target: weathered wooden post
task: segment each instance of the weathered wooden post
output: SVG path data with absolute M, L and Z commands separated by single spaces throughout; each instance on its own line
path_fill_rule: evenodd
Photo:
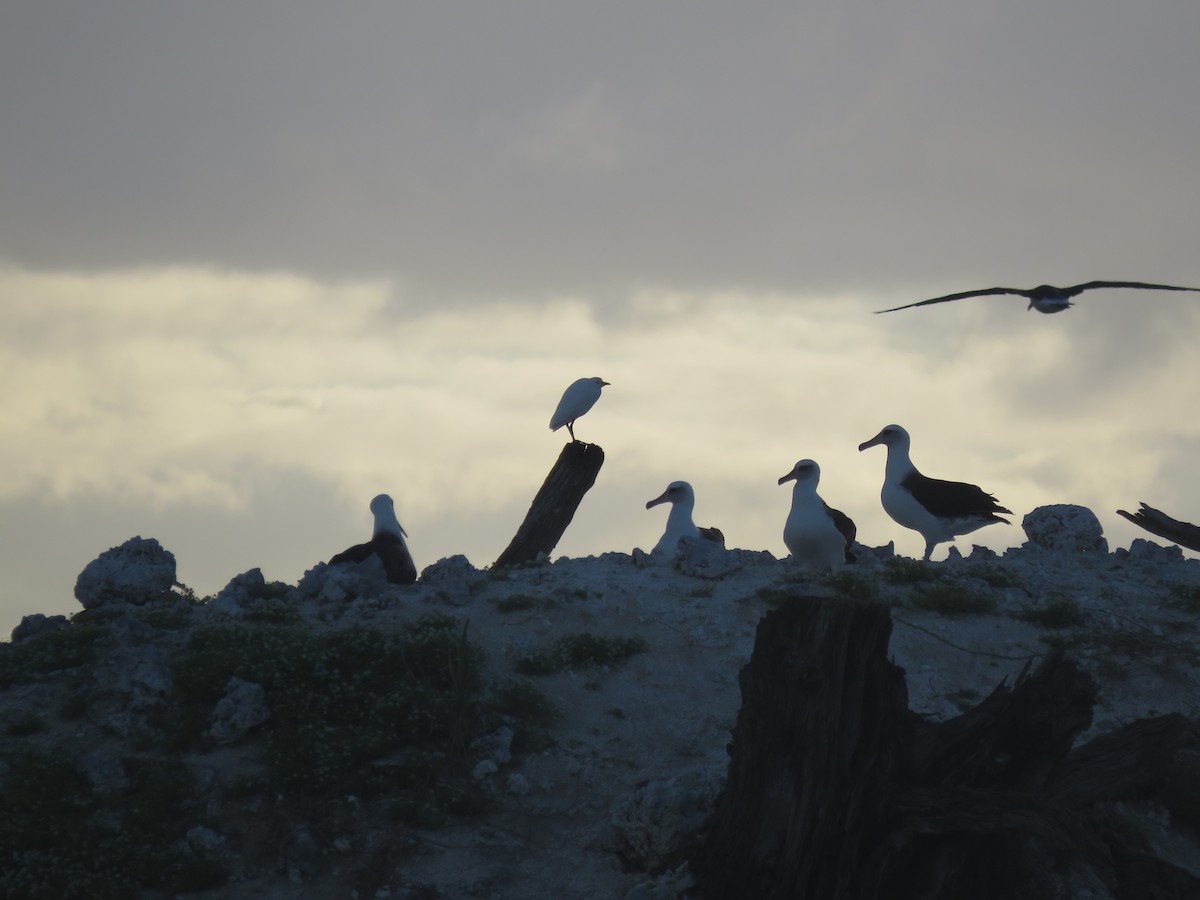
M 551 553 L 570 523 L 584 496 L 594 483 L 604 460 L 604 452 L 599 445 L 573 441 L 565 445 L 556 462 L 535 497 L 525 518 L 508 546 L 500 555 L 494 565 L 499 567 L 532 561 L 541 553 Z
M 690 860 L 699 896 L 707 900 L 926 900 L 1059 898 L 1081 889 L 1120 900 L 1200 897 L 1200 878 L 1156 856 L 1147 843 L 1114 824 L 1109 801 L 1144 796 L 1161 788 L 1174 755 L 1196 739 L 1193 724 L 1179 714 L 1141 720 L 1072 750 L 1073 739 L 1090 725 L 1097 688 L 1091 677 L 1058 651 L 1051 651 L 1032 674 L 1027 668 L 1012 686 L 1001 684 L 978 707 L 945 722 L 927 722 L 909 711 L 903 672 L 885 656 L 892 623 L 887 607 L 797 596 L 760 621 L 751 660 L 739 673 L 743 701 L 733 733 L 728 780 Z

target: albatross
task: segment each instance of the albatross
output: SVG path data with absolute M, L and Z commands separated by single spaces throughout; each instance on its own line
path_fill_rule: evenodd
M 856 526 L 850 518 L 840 511 L 830 507 L 817 493 L 821 470 L 817 463 L 809 458 L 798 461 L 790 472 L 778 479 L 779 486 L 794 480 L 791 508 L 783 530 L 783 542 L 797 562 L 833 571 L 854 560 L 851 550 L 856 534 Z
M 1030 289 L 999 287 L 960 292 L 878 311 L 884 313 L 971 297 L 1008 294 L 1021 296 L 1030 300 L 1026 310 L 1033 309 L 1045 314 L 1061 312 L 1074 305 L 1069 300 L 1085 291 L 1102 288 L 1117 289 L 1121 288 L 1132 289 L 1179 291 L 1200 291 L 1200 288 L 1183 287 L 1139 282 L 1113 281 L 1093 281 L 1068 287 L 1043 285 Z
M 926 541 L 924 560 L 929 560 L 935 546 L 993 523 L 1012 524 L 997 513 L 1013 514 L 1010 510 L 999 505 L 994 497 L 975 485 L 926 477 L 917 470 L 910 458 L 910 436 L 902 426 L 893 424 L 885 427 L 873 438 L 859 445 L 860 452 L 876 445 L 887 446 L 887 458 L 881 496 L 882 505 L 890 517 L 901 526 L 918 531 Z
M 671 503 L 671 508 L 664 533 L 652 550 L 652 555 L 675 552 L 680 539 L 684 537 L 702 538 L 724 546 L 724 537 L 721 531 L 715 528 L 699 528 L 694 524 L 693 517 L 695 498 L 694 490 L 688 482 L 676 481 L 669 484 L 665 491 L 658 497 L 646 503 L 646 510 L 663 503 Z
M 566 424 L 572 441 L 576 441 L 573 429 L 574 422 L 589 411 L 600 397 L 602 388 L 610 384 L 599 377 L 589 377 L 576 380 L 565 390 L 551 419 L 549 426 L 551 431 L 556 431 Z
M 329 561 L 329 565 L 344 563 L 361 563 L 373 555 L 378 557 L 383 566 L 388 582 L 392 584 L 413 584 L 417 578 L 416 568 L 406 543 L 406 533 L 397 519 L 392 498 L 386 494 L 379 494 L 371 500 L 369 507 L 374 517 L 373 539 L 366 543 L 356 545 L 333 556 Z

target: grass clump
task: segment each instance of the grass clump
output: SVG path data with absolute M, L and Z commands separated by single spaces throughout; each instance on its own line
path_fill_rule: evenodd
M 6 811 L 0 822 L 0 897 L 27 900 L 59 900 L 70 897 L 86 897 L 90 900 L 127 900 L 150 888 L 178 895 L 224 884 L 229 874 L 220 863 L 199 858 L 181 848 L 181 839 L 196 817 L 184 804 L 191 787 L 190 777 L 181 764 L 143 761 L 131 770 L 126 788 L 105 794 L 95 791 L 72 760 L 32 752 L 11 757 L 11 769 L 0 788 L 0 805 Z
M 527 594 L 517 594 L 497 600 L 495 605 L 497 610 L 502 613 L 509 613 L 522 611 L 550 609 L 555 606 L 554 600 L 547 597 L 538 597 Z
M 1022 581 L 1012 572 L 999 566 L 985 565 L 974 569 L 972 574 L 986 582 L 991 588 L 1002 589 L 1020 587 Z
M 862 575 L 845 570 L 830 574 L 825 581 L 836 595 L 843 598 L 864 601 L 874 601 L 879 599 L 879 588 L 874 580 Z
M 467 625 L 450 616 L 435 615 L 422 618 L 393 634 L 357 626 L 327 634 L 316 634 L 302 627 L 229 625 L 209 628 L 195 632 L 173 671 L 180 703 L 176 734 L 183 744 L 202 742 L 214 705 L 220 700 L 231 677 L 262 685 L 272 715 L 264 725 L 263 758 L 275 782 L 283 786 L 365 792 L 369 761 L 406 748 L 437 749 L 446 753 L 465 745 L 478 689 L 483 651 L 466 640 Z
M 1014 618 L 1048 629 L 1061 629 L 1081 626 L 1084 621 L 1083 613 L 1077 602 L 1068 598 L 1058 599 L 1039 607 L 1024 607 L 1014 614 Z
M 514 668 L 521 675 L 546 675 L 569 668 L 608 665 L 646 650 L 648 645 L 642 637 L 625 638 L 596 636 L 590 633 L 561 637 L 550 649 L 530 652 L 517 657 Z
M 985 614 L 994 610 L 998 604 L 995 596 L 966 588 L 962 585 L 951 582 L 923 585 L 914 591 L 908 602 L 911 608 L 950 616 L 957 615 Z
M 93 663 L 99 655 L 99 643 L 109 634 L 106 625 L 73 623 L 64 628 L 38 635 L 20 643 L 0 645 L 0 689 L 33 680 L 38 675 L 74 668 Z
M 1190 613 L 1200 613 L 1200 586 L 1175 584 L 1170 587 L 1172 598 L 1168 601 L 1168 605 Z
M 885 562 L 883 566 L 883 579 L 891 584 L 924 584 L 939 580 L 941 576 L 938 570 L 925 561 L 901 557 L 896 557 Z
M 526 679 L 512 679 L 494 690 L 489 706 L 497 712 L 537 725 L 550 725 L 560 717 L 560 711 L 554 703 Z

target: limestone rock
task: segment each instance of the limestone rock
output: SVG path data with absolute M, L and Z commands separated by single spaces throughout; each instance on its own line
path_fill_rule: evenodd
M 225 694 L 215 707 L 210 733 L 219 743 L 226 744 L 235 742 L 251 730 L 266 721 L 270 716 L 270 711 L 263 686 L 234 677 L 227 684 Z
M 1058 552 L 1079 553 L 1091 552 L 1108 553 L 1108 547 L 1101 524 L 1095 514 L 1085 507 L 1071 504 L 1059 504 L 1038 507 L 1024 517 L 1022 525 L 1030 543 L 1044 549 Z
M 174 555 L 167 551 L 154 539 L 146 539 L 136 536 L 118 547 L 109 549 L 87 565 L 77 578 L 75 596 L 85 609 L 93 609 L 114 601 L 140 605 L 163 598 L 176 582 L 176 561 Z

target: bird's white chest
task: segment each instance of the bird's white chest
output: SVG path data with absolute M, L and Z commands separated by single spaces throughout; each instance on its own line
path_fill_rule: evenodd
M 692 518 L 691 511 L 675 504 L 669 515 L 664 533 L 652 551 L 653 554 L 668 553 L 674 553 L 681 538 L 686 537 L 699 538 L 699 531 Z
M 949 540 L 953 538 L 945 523 L 931 513 L 915 499 L 911 492 L 898 483 L 885 482 L 881 494 L 882 505 L 890 517 L 900 525 L 920 532 L 926 539 L 939 538 Z
M 785 523 L 783 537 L 785 545 L 798 562 L 809 565 L 832 568 L 837 568 L 845 562 L 845 538 L 838 530 L 819 499 L 813 502 L 794 503 Z

